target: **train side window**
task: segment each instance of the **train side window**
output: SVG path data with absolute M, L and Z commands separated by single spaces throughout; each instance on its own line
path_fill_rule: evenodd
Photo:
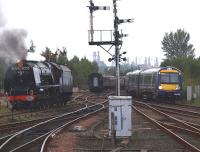
M 136 75 L 135 78 L 135 84 L 137 84 L 139 76 Z
M 117 124 L 117 116 L 114 117 L 115 123 L 116 126 Z
M 143 76 L 142 74 L 139 78 L 139 82 L 142 86 L 143 82 Z
M 153 86 L 156 82 L 156 73 L 153 73 L 152 78 L 152 84 Z
M 146 76 L 144 74 L 143 79 L 143 84 L 146 85 Z
M 130 79 L 130 83 L 131 85 L 134 84 L 134 76 L 131 76 Z
M 132 84 L 135 84 L 135 74 L 133 77 Z
M 144 78 L 144 84 L 147 85 L 151 84 L 151 75 L 145 75 Z

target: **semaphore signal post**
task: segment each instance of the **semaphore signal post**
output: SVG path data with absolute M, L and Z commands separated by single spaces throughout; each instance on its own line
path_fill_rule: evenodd
M 124 54 L 127 52 L 122 52 L 124 53 L 120 54 L 120 49 L 122 45 L 122 38 L 127 36 L 127 34 L 122 34 L 122 31 L 119 32 L 118 25 L 122 23 L 126 23 L 133 22 L 133 19 L 119 19 L 117 15 L 117 0 L 113 0 L 113 4 L 114 22 L 114 31 L 112 30 L 94 30 L 93 23 L 93 12 L 99 10 L 110 10 L 110 7 L 106 6 L 95 6 L 92 0 L 90 0 L 90 6 L 87 7 L 89 7 L 90 15 L 90 29 L 88 35 L 89 35 L 88 39 L 89 43 L 89 45 L 95 45 L 99 46 L 112 56 L 112 57 L 107 60 L 110 61 L 115 60 L 116 66 L 116 95 L 119 96 L 120 96 L 120 78 L 119 67 L 119 63 L 122 59 L 124 61 L 127 59 L 125 58 L 121 58 L 122 54 Z M 114 55 L 109 52 L 113 45 L 114 47 L 115 45 L 115 53 Z M 103 36 L 105 33 L 110 35 L 110 38 L 105 40 L 104 41 Z M 107 50 L 102 46 L 105 45 L 110 45 L 110 48 Z M 98 35 L 98 39 L 96 39 L 94 38 L 94 33 L 96 33 L 95 35 Z

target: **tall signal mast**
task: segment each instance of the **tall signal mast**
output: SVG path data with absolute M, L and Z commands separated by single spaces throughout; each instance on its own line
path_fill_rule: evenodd
M 118 0 L 113 0 L 113 4 L 114 22 L 114 31 L 112 30 L 94 30 L 93 23 L 93 12 L 97 10 L 107 10 L 111 9 L 107 6 L 95 6 L 92 0 L 90 0 L 90 6 L 88 6 L 90 11 L 90 21 L 89 40 L 89 45 L 95 45 L 99 46 L 112 56 L 112 57 L 107 60 L 110 61 L 115 60 L 116 66 L 116 95 L 119 96 L 120 96 L 120 81 L 119 66 L 119 62 L 122 60 L 126 61 L 126 58 L 122 58 L 121 56 L 127 52 L 122 52 L 124 53 L 120 54 L 120 50 L 122 43 L 122 38 L 127 36 L 127 34 L 123 34 L 119 32 L 118 25 L 122 23 L 133 22 L 133 19 L 119 19 L 117 15 L 117 5 L 116 1 Z M 110 39 L 108 40 L 103 40 L 103 38 L 102 37 L 105 32 L 107 36 L 108 31 L 110 34 Z M 109 52 L 113 45 L 115 46 L 115 53 L 114 55 Z M 96 41 L 95 42 L 94 36 L 94 32 L 98 34 L 99 36 L 98 40 Z M 101 45 L 111 45 L 111 47 L 107 50 Z
M 90 31 L 91 41 L 93 41 L 94 28 L 93 27 L 93 12 L 97 10 L 110 10 L 110 7 L 108 6 L 94 6 L 94 4 L 92 0 L 89 1 L 90 5 L 89 7 L 88 5 L 90 12 Z

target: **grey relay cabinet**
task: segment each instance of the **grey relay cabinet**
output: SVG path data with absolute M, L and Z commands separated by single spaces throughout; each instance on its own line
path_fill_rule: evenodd
M 132 106 L 132 97 L 130 96 L 109 96 L 109 134 L 111 137 L 111 131 L 114 129 L 116 132 L 116 137 L 127 137 L 132 135 L 132 109 L 131 104 Z

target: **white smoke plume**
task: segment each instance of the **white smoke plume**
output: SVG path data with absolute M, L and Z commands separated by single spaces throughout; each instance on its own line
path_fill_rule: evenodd
M 5 24 L 5 19 L 3 14 L 1 6 L 2 6 L 1 1 L 1 0 L 0 1 L 0 28 L 5 26 L 6 22 Z
M 5 18 L 2 9 L 1 0 L 0 1 L 0 74 L 0 81 L 2 81 L 4 77 L 4 73 L 11 63 L 16 63 L 16 61 L 22 59 L 26 59 L 27 53 L 27 49 L 25 44 L 25 40 L 27 36 L 27 32 L 23 29 L 7 29 L 6 26 Z
M 1 0 L 0 1 L 0 60 L 5 62 L 6 63 L 13 63 L 20 59 L 25 59 L 27 54 L 27 48 L 26 50 L 25 40 L 27 36 L 27 32 L 25 30 L 21 29 L 6 29 L 6 24 L 4 15 L 2 9 L 2 5 Z
M 25 30 L 21 29 L 12 29 L 10 30 L 3 30 L 0 34 L 0 57 L 2 57 L 8 61 L 11 62 L 16 62 L 16 60 L 21 59 L 25 59 L 27 54 L 27 49 L 25 43 L 25 39 L 27 36 L 27 32 Z

